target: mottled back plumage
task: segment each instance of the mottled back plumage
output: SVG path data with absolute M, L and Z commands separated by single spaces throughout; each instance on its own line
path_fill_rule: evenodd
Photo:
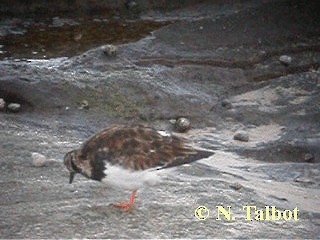
M 80 149 L 68 153 L 65 158 L 65 163 L 70 171 L 70 167 L 74 172 L 78 172 L 88 177 L 96 180 L 100 180 L 105 176 L 104 172 L 106 164 L 113 165 L 118 165 L 126 169 L 135 170 L 158 169 L 176 166 L 194 161 L 199 159 L 208 157 L 214 153 L 210 152 L 197 150 L 188 145 L 185 140 L 173 135 L 163 135 L 153 129 L 139 126 L 133 127 L 122 125 L 114 125 L 102 130 L 87 140 Z M 71 164 L 67 161 L 72 161 L 75 166 L 70 166 Z M 72 153 L 73 157 L 69 154 Z

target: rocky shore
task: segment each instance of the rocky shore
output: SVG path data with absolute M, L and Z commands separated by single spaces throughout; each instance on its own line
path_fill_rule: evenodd
M 171 21 L 140 40 L 121 44 L 104 44 L 75 56 L 44 59 L 4 59 L 0 61 L 0 167 L 0 238 L 259 238 L 320 238 L 320 105 L 320 51 L 319 1 L 271 1 L 247 1 L 216 3 L 205 1 L 158 11 L 143 10 L 138 13 L 140 20 Z M 196 146 L 215 150 L 216 154 L 190 165 L 182 166 L 166 177 L 161 185 L 139 192 L 136 208 L 128 214 L 108 206 L 127 194 L 79 177 L 72 186 L 68 184 L 68 174 L 62 163 L 64 154 L 79 145 L 98 130 L 113 123 L 140 124 L 174 132 L 192 140 Z M 284 220 L 246 221 L 242 207 L 248 204 L 264 210 L 266 205 L 293 212 L 296 207 L 299 219 Z M 231 206 L 235 219 L 230 221 L 225 219 L 217 220 L 216 206 Z M 212 215 L 203 222 L 195 218 L 195 209 L 205 205 Z M 178 118 L 184 118 L 182 124 L 190 124 L 181 132 L 175 125 Z

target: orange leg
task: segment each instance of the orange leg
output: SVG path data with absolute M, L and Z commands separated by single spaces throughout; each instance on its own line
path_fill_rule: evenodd
M 137 192 L 138 191 L 133 191 L 130 197 L 130 198 L 129 202 L 122 202 L 114 204 L 114 206 L 121 208 L 123 208 L 126 212 L 130 211 L 133 206 L 135 197 Z

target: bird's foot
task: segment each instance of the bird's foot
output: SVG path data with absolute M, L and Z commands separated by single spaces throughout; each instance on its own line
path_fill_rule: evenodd
M 113 204 L 115 207 L 122 208 L 125 212 L 129 212 L 131 209 L 133 205 L 134 204 L 130 204 L 129 202 L 122 202 Z
M 133 191 L 130 197 L 130 198 L 129 202 L 122 202 L 114 204 L 115 207 L 118 207 L 124 209 L 125 213 L 126 212 L 130 211 L 133 206 L 135 197 L 137 192 L 138 191 Z

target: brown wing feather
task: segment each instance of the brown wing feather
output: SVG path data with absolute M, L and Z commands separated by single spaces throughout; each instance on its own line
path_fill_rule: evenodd
M 101 131 L 86 141 L 80 151 L 81 159 L 93 159 L 93 161 L 106 161 L 112 164 L 118 164 L 130 169 L 140 170 L 158 167 L 160 168 L 171 167 L 197 160 L 201 158 L 207 157 L 213 154 L 212 152 L 197 151 L 186 145 L 185 141 L 175 136 L 163 136 L 153 129 L 138 126 L 136 127 L 132 127 L 121 125 L 114 125 Z

